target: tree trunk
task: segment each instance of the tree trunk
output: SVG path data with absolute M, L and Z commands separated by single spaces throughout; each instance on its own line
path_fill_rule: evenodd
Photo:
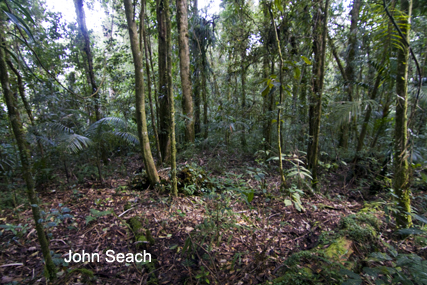
M 200 89 L 200 78 L 199 73 L 200 72 L 196 71 L 195 82 L 193 89 L 194 95 L 194 100 L 195 108 L 194 112 L 195 130 L 195 134 L 199 134 L 201 131 L 201 109 L 200 104 L 201 106 Z
M 154 162 L 151 151 L 147 129 L 145 109 L 144 79 L 143 70 L 143 61 L 136 23 L 134 19 L 134 13 L 132 0 L 124 0 L 125 10 L 127 21 L 133 59 L 135 71 L 135 86 L 136 108 L 136 116 L 138 131 L 138 135 L 140 140 L 141 150 L 145 166 L 149 181 L 152 186 L 159 182 L 159 177 Z
M 408 153 L 407 136 L 408 131 L 407 126 L 407 108 L 408 100 L 407 87 L 408 71 L 409 49 L 405 44 L 404 39 L 400 39 L 401 43 L 401 47 L 398 51 L 397 61 L 396 88 L 397 97 L 396 98 L 396 107 L 394 144 L 394 173 L 393 186 L 398 202 L 400 209 L 396 216 L 396 220 L 398 227 L 407 228 L 412 225 L 412 221 L 411 216 L 405 213 L 411 213 L 409 178 Z M 401 11 L 407 15 L 407 17 L 401 17 L 399 23 L 402 31 L 405 36 L 408 43 L 410 42 L 409 31 L 410 33 L 410 20 L 412 8 L 412 0 L 401 0 Z
M 358 137 L 358 141 L 356 149 L 356 154 L 362 150 L 364 144 L 364 140 L 367 132 L 368 125 L 372 111 L 371 105 L 369 105 L 366 113 L 365 116 L 360 135 Z M 380 87 L 382 71 L 379 71 L 376 78 L 373 89 L 372 89 L 370 98 L 371 100 L 375 100 L 378 92 L 379 87 Z M 381 64 L 382 65 L 384 64 L 385 60 L 383 60 Z
M 277 135 L 278 135 L 277 139 L 278 147 L 279 163 L 281 182 L 281 187 L 285 187 L 286 180 L 284 175 L 283 164 L 282 150 L 281 139 L 281 112 L 283 100 L 283 75 L 282 77 L 283 62 L 280 41 L 277 31 L 277 29 L 271 9 L 269 11 L 271 19 L 274 29 L 275 33 L 275 37 L 278 50 L 279 58 L 279 79 L 280 85 L 279 90 L 279 104 L 277 112 Z
M 361 0 L 353 0 L 353 7 L 350 13 L 351 15 L 351 22 L 349 36 L 349 44 L 347 56 L 346 61 L 346 66 L 345 71 L 346 79 L 345 88 L 347 92 L 347 100 L 351 102 L 353 101 L 353 83 L 349 80 L 354 80 L 355 76 L 354 67 L 354 60 L 356 55 L 357 43 L 357 31 L 358 27 L 357 25 L 359 17 L 359 13 L 361 4 Z M 350 125 L 346 123 L 342 128 L 339 142 L 339 146 L 346 150 L 348 147 L 349 135 L 349 131 Z
M 242 52 L 241 57 L 241 72 L 242 100 L 241 105 L 242 111 L 242 122 L 243 120 L 242 130 L 241 143 L 242 147 L 246 147 L 247 143 L 246 142 L 246 127 L 245 129 L 246 112 L 246 70 L 244 66 L 244 63 L 246 59 L 246 50 L 245 48 Z
M 309 120 L 309 135 L 310 137 L 307 154 L 308 158 L 308 167 L 312 174 L 312 185 L 315 190 L 318 184 L 317 173 L 318 156 L 321 112 L 321 106 L 323 87 L 325 63 L 327 25 L 329 0 L 326 0 L 323 13 L 321 13 L 320 8 L 315 6 L 316 11 L 315 16 L 313 19 L 313 47 L 314 59 L 313 68 L 312 89 L 312 93 L 310 97 Z M 317 2 L 320 7 L 323 1 L 321 0 Z
M 25 139 L 25 135 L 19 113 L 15 105 L 14 99 L 10 89 L 8 73 L 5 59 L 6 59 L 4 48 L 0 48 L 0 78 L 3 91 L 4 100 L 7 106 L 9 119 L 11 123 L 14 135 L 18 146 L 22 168 L 22 173 L 27 189 L 27 193 L 32 212 L 38 238 L 42 251 L 45 262 L 46 269 L 51 280 L 56 279 L 56 268 L 50 253 L 49 244 L 44 231 L 43 226 L 40 222 L 42 219 L 35 191 L 34 190 L 34 181 L 32 175 L 29 148 Z M 7 42 L 3 39 L 3 35 L 0 35 L 0 44 L 5 47 Z M 3 27 L 1 22 L 3 22 L 2 16 L 0 16 L 0 33 L 3 33 Z
M 201 54 L 202 58 L 201 75 L 201 82 L 203 106 L 203 119 L 204 133 L 203 135 L 205 139 L 208 137 L 208 110 L 207 89 L 207 84 L 206 69 L 207 71 L 206 64 L 207 66 L 206 59 L 206 54 L 207 53 L 203 52 Z
M 90 40 L 88 31 L 86 25 L 85 13 L 83 9 L 83 0 L 74 0 L 75 7 L 76 11 L 78 25 L 84 41 L 84 47 L 83 49 L 87 57 L 88 70 L 89 74 L 89 78 L 92 89 L 91 90 L 91 94 L 96 92 L 98 88 L 96 84 L 95 79 L 93 64 L 93 58 L 91 49 L 90 44 Z M 94 96 L 95 104 L 95 113 L 96 121 L 100 120 L 101 116 L 99 108 L 99 93 Z
M 170 127 L 171 123 L 170 118 L 170 114 L 169 89 L 171 87 L 168 83 L 168 70 L 169 66 L 167 61 L 168 53 L 167 43 L 170 36 L 170 31 L 168 28 L 166 15 L 168 14 L 169 6 L 169 0 L 156 0 L 157 6 L 157 16 L 158 38 L 159 80 L 159 90 L 158 94 L 159 106 L 159 115 L 160 119 L 159 136 L 160 146 L 163 162 L 168 162 L 170 158 L 171 143 L 170 138 Z
M 179 52 L 180 62 L 180 70 L 182 93 L 182 103 L 183 113 L 185 117 L 185 138 L 186 142 L 194 143 L 195 137 L 193 114 L 192 88 L 190 74 L 190 58 L 189 54 L 188 31 L 188 9 L 186 0 L 176 0 L 177 11 L 178 33 Z
M 172 57 L 171 34 L 171 14 L 169 8 L 166 11 L 166 28 L 168 32 L 167 43 L 167 67 L 168 97 L 170 108 L 170 144 L 171 150 L 170 148 L 171 172 L 171 190 L 172 194 L 176 197 L 178 196 L 177 182 L 176 169 L 176 150 L 175 127 L 175 110 L 173 93 L 172 84 Z M 165 6 L 169 7 L 169 0 L 165 0 Z
M 22 77 L 18 70 L 14 67 L 13 63 L 9 60 L 7 60 L 7 63 L 10 68 L 15 74 L 17 78 L 18 84 L 19 93 L 25 109 L 29 118 L 30 122 L 33 127 L 35 127 L 35 121 L 32 112 L 31 107 L 26 98 L 25 93 L 25 89 L 24 84 L 22 80 Z M 37 144 L 40 151 L 41 157 L 44 158 L 44 152 L 43 147 L 39 139 L 37 139 Z M 37 136 L 38 132 L 35 128 L 34 130 Z
M 151 92 L 151 77 L 149 61 L 149 47 L 146 34 L 145 23 L 145 14 L 146 0 L 142 0 L 141 6 L 140 19 L 140 31 L 142 31 L 142 41 L 140 38 L 140 48 L 144 47 L 145 57 L 145 67 L 147 75 L 148 94 L 150 107 L 150 111 L 153 131 L 154 133 L 156 143 L 156 147 L 158 162 L 162 162 L 159 139 L 156 124 L 155 116 L 152 99 Z M 151 54 L 150 57 L 151 59 Z

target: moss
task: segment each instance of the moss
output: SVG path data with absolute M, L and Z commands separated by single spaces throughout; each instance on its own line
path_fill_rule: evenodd
M 354 241 L 358 242 L 359 244 L 363 243 L 370 246 L 369 242 L 375 242 L 377 235 L 377 231 L 379 231 L 380 225 L 378 218 L 371 214 L 365 213 L 358 213 L 358 214 L 345 217 L 341 219 L 339 225 L 340 231 L 340 235 L 345 235 Z
M 301 251 L 293 254 L 284 262 L 284 264 L 281 277 L 275 279 L 271 282 L 267 282 L 266 284 L 288 284 L 292 285 L 307 284 L 322 284 L 327 282 L 333 284 L 341 284 L 342 278 L 338 271 L 343 267 L 337 262 L 331 262 L 327 260 L 325 255 L 322 251 L 317 252 L 313 251 Z
M 347 261 L 350 256 L 353 252 L 352 247 L 352 241 L 347 239 L 343 237 L 340 237 L 333 243 L 327 248 L 324 251 L 325 256 L 331 260 L 343 263 Z
M 151 234 L 151 232 L 147 229 L 143 228 L 142 224 L 138 218 L 137 217 L 133 217 L 128 220 L 128 224 L 129 224 L 135 236 L 135 240 L 140 242 L 142 242 L 137 244 L 137 248 L 139 249 L 143 248 L 144 250 L 149 242 L 150 245 L 154 245 L 155 241 Z

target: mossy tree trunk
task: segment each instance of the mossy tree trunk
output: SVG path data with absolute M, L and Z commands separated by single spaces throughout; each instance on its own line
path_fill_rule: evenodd
M 397 61 L 396 88 L 396 107 L 394 145 L 394 173 L 393 186 L 397 199 L 400 210 L 396 215 L 396 220 L 398 227 L 407 228 L 412 225 L 411 215 L 406 214 L 411 212 L 409 180 L 409 173 L 408 158 L 409 154 L 407 140 L 407 135 L 408 131 L 407 126 L 407 112 L 408 98 L 407 87 L 408 71 L 409 49 L 404 40 L 400 39 L 401 43 L 401 47 L 398 51 Z M 401 11 L 406 14 L 406 17 L 401 17 L 399 21 L 400 26 L 403 33 L 406 38 L 406 42 L 410 43 L 409 31 L 410 33 L 410 20 L 412 8 L 412 0 L 401 0 Z
M 242 147 L 246 147 L 247 146 L 246 137 L 246 129 L 245 125 L 246 115 L 247 110 L 246 109 L 246 69 L 244 65 L 246 58 L 246 48 L 244 48 L 243 50 L 242 48 L 241 59 L 241 76 L 242 96 L 242 100 L 241 104 L 242 112 L 242 117 L 243 123 L 242 130 L 241 143 Z
M 180 72 L 182 92 L 182 103 L 183 113 L 185 117 L 185 138 L 186 142 L 194 142 L 195 138 L 194 122 L 193 117 L 193 111 L 192 88 L 190 74 L 190 66 L 188 24 L 188 9 L 186 0 L 176 0 L 177 11 L 178 33 L 179 52 L 180 62 Z
M 94 72 L 93 61 L 93 57 L 90 45 L 90 40 L 89 35 L 86 24 L 85 13 L 83 7 L 83 0 L 74 0 L 75 9 L 76 9 L 77 20 L 80 31 L 84 41 L 84 47 L 83 49 L 86 55 L 87 60 L 88 74 L 91 86 L 91 94 L 95 93 L 98 88 L 96 84 Z M 99 92 L 94 96 L 95 104 L 95 117 L 96 121 L 100 120 L 101 116 L 99 104 Z
M 135 86 L 136 108 L 136 116 L 138 131 L 138 135 L 140 140 L 141 150 L 149 181 L 152 186 L 159 182 L 159 177 L 154 162 L 151 151 L 148 134 L 147 127 L 145 109 L 144 79 L 143 68 L 143 63 L 142 52 L 140 46 L 140 41 L 138 37 L 138 33 L 134 14 L 135 14 L 132 2 L 132 0 L 124 0 L 125 9 L 131 46 L 135 71 Z
M 284 187 L 286 182 L 284 174 L 283 165 L 282 153 L 281 134 L 281 111 L 283 107 L 282 105 L 283 101 L 283 78 L 282 73 L 283 65 L 283 61 L 281 49 L 280 40 L 277 32 L 277 28 L 275 23 L 273 14 L 270 6 L 269 11 L 270 15 L 273 25 L 275 33 L 275 38 L 278 50 L 279 58 L 279 79 L 280 85 L 279 90 L 279 105 L 277 111 L 277 135 L 278 135 L 277 139 L 278 147 L 279 163 L 281 182 L 281 186 Z
M 166 28 L 168 32 L 167 43 L 167 67 L 168 99 L 170 107 L 170 131 L 170 148 L 171 172 L 171 191 L 173 196 L 178 196 L 177 182 L 176 171 L 176 150 L 175 127 L 175 110 L 173 93 L 172 84 L 172 57 L 171 34 L 171 16 L 170 9 L 166 9 Z M 169 0 L 165 0 L 165 5 L 170 6 Z
M 165 0 L 156 0 L 157 6 L 157 18 L 158 40 L 158 56 L 159 64 L 158 68 L 159 72 L 159 91 L 158 93 L 160 125 L 159 130 L 159 137 L 161 153 L 163 162 L 169 162 L 171 153 L 170 128 L 171 124 L 170 119 L 170 107 L 171 103 L 169 100 L 169 88 L 173 88 L 169 85 L 168 80 L 169 66 L 167 61 L 168 53 L 167 43 L 170 36 L 170 30 L 167 23 L 168 20 L 166 16 L 169 12 L 169 1 Z
M 26 98 L 25 91 L 25 87 L 20 72 L 15 68 L 13 64 L 10 60 L 6 59 L 7 64 L 10 68 L 15 74 L 17 78 L 18 86 L 19 93 L 25 109 L 29 119 L 32 126 L 33 127 L 35 127 L 35 121 L 34 117 L 32 113 L 31 107 L 27 99 Z M 38 138 L 37 139 L 37 144 L 41 155 L 43 159 L 44 157 L 44 150 L 42 144 Z M 37 136 L 38 134 L 37 130 L 33 129 L 36 133 Z
M 203 104 L 203 126 L 204 130 L 203 137 L 206 139 L 208 136 L 208 108 L 207 87 L 207 64 L 206 51 L 203 49 L 201 53 L 202 60 L 201 71 L 201 85 L 202 91 L 201 89 Z
M 18 146 L 20 158 L 22 166 L 22 175 L 27 187 L 27 193 L 32 212 L 38 238 L 42 251 L 45 262 L 46 269 L 51 280 L 56 279 L 56 268 L 51 256 L 48 241 L 44 231 L 43 226 L 40 222 L 42 219 L 38 202 L 34 188 L 34 181 L 32 176 L 29 147 L 26 141 L 22 123 L 20 117 L 19 111 L 16 106 L 16 102 L 14 102 L 14 98 L 10 89 L 9 79 L 4 48 L 0 48 L 0 79 L 3 91 L 4 100 L 7 106 L 9 118 L 16 141 Z M 0 46 L 7 46 L 2 34 L 0 36 Z M 0 14 L 0 32 L 3 33 L 3 19 Z
M 319 0 L 314 7 L 316 11 L 313 21 L 313 50 L 314 56 L 312 82 L 312 90 L 310 98 L 309 117 L 309 141 L 307 155 L 308 153 L 308 167 L 312 174 L 312 185 L 315 190 L 318 183 L 317 172 L 320 128 L 321 108 L 325 65 L 326 41 L 329 0 L 327 0 L 324 6 L 323 13 L 321 12 L 322 0 Z
M 153 130 L 156 143 L 157 157 L 160 163 L 162 161 L 161 156 L 159 139 L 156 125 L 156 121 L 155 116 L 151 92 L 151 85 L 152 85 L 150 68 L 149 59 L 151 60 L 151 51 L 149 51 L 149 45 L 147 39 L 145 24 L 145 16 L 146 0 L 142 0 L 141 6 L 140 19 L 140 33 L 142 30 L 142 39 L 140 39 L 140 48 L 143 48 L 145 53 L 145 67 L 147 76 L 148 94 L 149 101 L 150 107 L 150 112 Z

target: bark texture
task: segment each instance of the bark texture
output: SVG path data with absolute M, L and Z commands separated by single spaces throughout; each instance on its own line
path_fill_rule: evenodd
M 357 46 L 357 31 L 358 27 L 357 24 L 358 22 L 361 3 L 361 0 L 353 0 L 353 7 L 350 13 L 351 15 L 351 21 L 349 39 L 348 51 L 346 59 L 345 77 L 345 87 L 347 94 L 347 100 L 351 102 L 353 101 L 353 83 L 349 81 L 354 80 L 355 76 L 355 70 L 354 61 L 356 56 Z M 345 149 L 348 149 L 349 131 L 350 124 L 345 124 L 342 128 L 342 130 L 339 141 L 339 146 Z
M 8 110 L 8 115 L 17 144 L 19 151 L 20 158 L 22 166 L 22 175 L 26 184 L 27 194 L 31 207 L 36 229 L 37 235 L 42 251 L 45 263 L 46 269 L 51 280 L 56 279 L 56 268 L 51 256 L 48 241 L 41 223 L 42 219 L 38 202 L 34 188 L 34 181 L 32 175 L 32 166 L 30 160 L 30 154 L 29 147 L 25 139 L 25 136 L 19 112 L 16 107 L 12 93 L 10 89 L 9 79 L 6 62 L 5 50 L 0 47 L 0 79 L 3 91 L 4 100 Z M 0 34 L 0 43 L 2 46 L 6 46 L 6 42 Z M 4 20 L 0 17 L 0 30 L 3 34 L 3 26 L 1 22 Z
M 149 140 L 147 129 L 145 109 L 144 79 L 143 68 L 143 63 L 142 52 L 140 46 L 140 42 L 138 38 L 138 33 L 136 23 L 134 19 L 134 12 L 133 5 L 131 0 L 124 0 L 125 9 L 131 46 L 135 71 L 135 86 L 136 108 L 136 116 L 138 131 L 138 135 L 140 140 L 141 150 L 148 178 L 152 186 L 159 182 L 159 178 L 152 155 Z
M 407 112 L 408 98 L 407 87 L 408 71 L 409 49 L 402 38 L 401 43 L 402 48 L 398 50 L 396 84 L 396 106 L 394 148 L 394 173 L 393 186 L 398 202 L 400 210 L 396 215 L 396 220 L 398 227 L 407 228 L 412 225 L 412 221 L 411 216 L 406 214 L 411 212 L 409 181 L 408 151 L 407 138 L 408 129 L 407 128 Z M 408 43 L 410 42 L 409 34 L 410 28 L 410 20 L 412 8 L 412 0 L 401 0 L 401 11 L 408 16 L 400 18 L 401 29 Z
M 156 0 L 157 6 L 157 17 L 158 39 L 159 81 L 158 102 L 159 100 L 159 137 L 161 153 L 163 162 L 166 162 L 170 160 L 171 141 L 170 140 L 170 113 L 169 90 L 170 86 L 168 80 L 168 70 L 169 66 L 167 61 L 168 55 L 168 48 L 167 43 L 170 36 L 170 30 L 167 23 L 167 16 L 169 8 L 169 0 Z
M 320 129 L 321 107 L 324 77 L 326 45 L 327 24 L 329 0 L 326 0 L 323 11 L 320 10 L 323 1 L 319 0 L 315 6 L 318 7 L 313 20 L 313 51 L 314 55 L 312 85 L 312 92 L 310 97 L 309 118 L 309 141 L 307 155 L 308 153 L 308 167 L 312 174 L 312 185 L 315 190 L 318 184 L 317 175 L 318 156 Z
M 190 59 L 188 27 L 188 9 L 186 0 L 176 0 L 177 11 L 178 33 L 179 52 L 180 62 L 180 72 L 182 92 L 182 103 L 183 113 L 185 117 L 185 138 L 186 142 L 194 142 L 195 138 L 194 122 L 193 117 L 193 103 L 191 91 L 192 91 L 192 87 L 190 75 Z
M 142 0 L 141 7 L 142 5 L 140 16 L 140 35 L 142 31 L 142 37 L 140 45 L 141 48 L 144 47 L 145 57 L 145 67 L 147 76 L 148 94 L 150 107 L 150 111 L 153 131 L 154 133 L 156 144 L 157 157 L 159 161 L 162 161 L 162 158 L 160 150 L 160 146 L 155 116 L 151 92 L 151 85 L 152 85 L 150 68 L 149 59 L 151 60 L 151 52 L 149 49 L 149 45 L 147 39 L 145 24 L 145 14 L 146 0 Z
M 75 7 L 77 16 L 77 20 L 80 31 L 84 41 L 84 45 L 83 49 L 86 55 L 87 59 L 88 73 L 91 86 L 91 93 L 95 93 L 98 88 L 96 84 L 94 72 L 93 61 L 93 57 L 90 45 L 90 40 L 89 35 L 86 24 L 85 13 L 83 9 L 83 0 L 74 0 Z M 100 120 L 101 116 L 99 108 L 99 93 L 94 96 L 95 104 L 95 111 L 96 121 Z

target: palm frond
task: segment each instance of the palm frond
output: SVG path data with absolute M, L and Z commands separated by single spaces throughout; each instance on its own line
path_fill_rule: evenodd
M 58 146 L 68 152 L 76 153 L 91 145 L 92 144 L 92 140 L 87 137 L 76 134 L 72 134 L 70 135 L 64 135 L 60 137 L 61 142 Z
M 140 141 L 139 141 L 138 137 L 131 133 L 127 132 L 116 132 L 113 134 L 117 137 L 118 137 L 127 143 L 134 145 L 139 145 Z
M 374 100 L 359 100 L 357 101 L 333 102 L 334 106 L 330 106 L 332 115 L 330 116 L 332 120 L 336 126 L 341 126 L 351 122 L 352 118 L 359 116 L 361 112 L 369 106 L 374 110 L 379 104 Z
M 66 134 L 74 134 L 74 131 L 70 128 L 60 123 L 56 122 L 47 122 L 37 126 L 37 130 L 43 132 L 49 132 L 55 134 L 61 133 Z
M 391 28 L 391 24 L 389 19 L 385 11 L 383 6 L 380 4 L 375 4 L 371 6 L 371 13 L 368 13 L 370 19 L 366 19 L 367 26 L 372 26 L 373 29 L 369 30 L 369 33 L 373 35 L 373 38 L 376 43 L 375 48 L 377 50 L 382 51 L 384 46 L 390 42 L 398 48 L 405 48 L 402 44 L 401 38 L 397 31 L 393 28 Z M 388 9 L 393 16 L 397 23 L 400 29 L 403 30 L 406 24 L 401 22 L 407 17 L 404 13 L 397 9 L 389 7 Z
M 107 117 L 101 119 L 89 126 L 85 133 L 88 137 L 93 137 L 98 135 L 101 131 L 103 126 L 109 126 L 115 128 L 123 129 L 127 126 L 126 122 L 122 119 L 117 117 Z

